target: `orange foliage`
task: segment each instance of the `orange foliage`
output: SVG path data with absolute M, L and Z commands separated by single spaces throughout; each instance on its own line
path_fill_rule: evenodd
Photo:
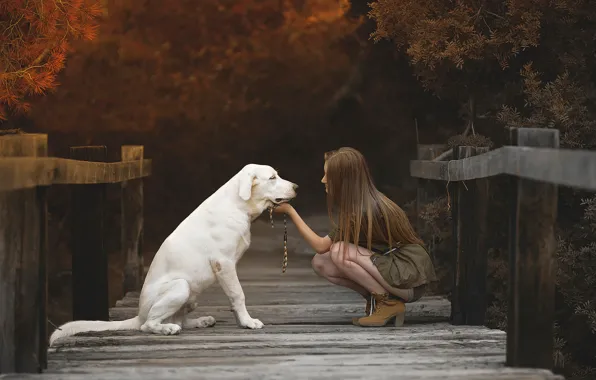
M 489 0 L 479 3 L 473 0 L 465 0 L 448 2 L 440 0 L 421 1 L 413 0 L 394 1 L 390 0 L 377 0 L 371 4 L 370 16 L 377 22 L 377 29 L 373 35 L 376 40 L 386 38 L 395 42 L 398 47 L 404 47 L 412 62 L 433 69 L 442 64 L 452 64 L 459 69 L 463 68 L 465 61 L 495 58 L 503 67 L 507 67 L 508 61 L 526 48 L 537 46 L 540 38 L 541 20 L 544 11 L 549 7 L 539 0 L 518 1 L 512 0 Z M 551 3 L 562 2 L 566 0 L 555 0 Z
M 474 114 L 481 115 L 497 111 L 503 103 L 515 102 L 515 90 L 519 85 L 519 73 L 524 65 L 532 61 L 539 65 L 538 69 L 552 74 L 557 71 L 581 72 L 586 60 L 593 56 L 592 52 L 585 54 L 586 41 L 593 41 L 593 27 L 596 16 L 593 4 L 589 1 L 557 0 L 487 0 L 479 2 L 475 0 L 446 1 L 442 0 L 375 0 L 370 5 L 369 16 L 376 21 L 377 29 L 372 35 L 375 41 L 386 40 L 393 42 L 398 50 L 406 55 L 421 83 L 443 99 L 459 100 L 462 104 L 462 115 L 472 119 Z
M 38 95 L 57 87 L 56 75 L 63 68 L 70 41 L 74 39 L 92 40 L 96 36 L 98 26 L 95 19 L 103 13 L 98 0 L 39 0 L 33 1 L 11 0 L 3 0 L 0 5 L 0 119 L 6 119 L 9 109 L 19 112 L 27 111 L 30 106 L 26 99 L 32 95 Z
M 231 129 L 246 122 L 249 116 L 258 119 L 260 114 L 296 108 L 296 102 L 310 102 L 322 109 L 325 103 L 342 84 L 351 69 L 351 62 L 341 42 L 352 37 L 360 22 L 343 17 L 348 9 L 348 0 L 213 0 L 209 1 L 179 0 L 156 2 L 131 0 L 113 2 L 107 19 L 101 24 L 100 37 L 92 44 L 79 44 L 75 55 L 69 58 L 69 66 L 62 75 L 63 84 L 54 97 L 42 99 L 33 116 L 49 128 L 69 129 L 136 130 L 150 131 L 163 119 L 182 117 L 191 121 L 195 128 L 213 132 L 221 125 Z M 50 125 L 48 119 L 60 119 L 60 125 Z M 261 126 L 261 133 L 269 133 L 266 126 Z M 309 110 L 312 105 L 302 105 Z

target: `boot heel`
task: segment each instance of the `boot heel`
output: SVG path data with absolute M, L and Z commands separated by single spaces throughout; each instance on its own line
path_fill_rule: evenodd
M 404 313 L 400 313 L 395 316 L 395 320 L 394 323 L 395 327 L 402 327 L 404 323 L 405 315 L 405 311 Z

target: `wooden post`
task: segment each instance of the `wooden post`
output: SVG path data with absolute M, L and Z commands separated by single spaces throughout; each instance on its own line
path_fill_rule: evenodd
M 84 185 L 72 185 L 71 241 L 72 263 L 73 320 L 109 320 L 108 275 L 107 276 L 108 259 L 103 240 L 104 236 L 104 216 L 106 193 L 106 184 L 88 184 Z M 88 161 L 105 162 L 107 158 L 107 150 L 105 146 L 84 146 L 82 147 L 71 147 L 69 156 L 73 159 Z
M 20 206 L 20 194 L 14 190 L 9 192 L 0 192 L 0 373 L 11 373 L 16 372 L 15 351 L 16 350 L 15 327 L 16 275 L 16 269 L 18 265 L 19 255 L 18 247 L 13 246 L 20 240 L 18 228 L 22 224 L 19 219 L 18 206 Z M 0 155 L 6 154 L 6 151 L 0 150 Z
M 512 182 L 512 201 L 510 235 L 510 278 L 507 339 L 507 365 L 513 367 L 523 367 L 552 369 L 553 365 L 554 335 L 555 261 L 556 240 L 553 234 L 557 216 L 557 203 L 558 189 L 556 185 L 525 179 L 514 178 Z M 554 129 L 521 128 L 511 130 L 511 139 L 512 145 L 532 147 L 559 148 L 559 131 Z
M 123 290 L 125 294 L 130 291 L 137 291 L 141 289 L 143 280 L 144 270 L 144 266 L 142 249 L 143 237 L 143 226 L 144 222 L 143 211 L 143 179 L 136 179 L 122 182 L 121 189 L 121 246 L 126 262 L 125 268 Z M 144 157 L 144 146 L 122 146 L 121 151 L 121 157 L 122 161 L 129 161 L 142 160 Z
M 487 229 L 489 186 L 489 178 L 482 178 L 458 184 L 458 197 L 459 245 L 456 251 L 458 267 L 454 270 L 459 276 L 459 287 L 460 313 L 463 317 L 460 322 L 467 325 L 484 325 L 485 321 L 487 305 L 487 261 L 488 257 L 487 234 Z M 459 147 L 459 159 L 479 155 L 487 152 L 489 148 Z
M 449 185 L 449 190 L 451 194 L 451 207 L 453 231 L 454 249 L 454 276 L 451 300 L 451 323 L 455 325 L 460 325 L 465 324 L 466 316 L 466 290 L 468 286 L 465 266 L 466 260 L 465 260 L 470 244 L 470 237 L 463 234 L 467 233 L 467 222 L 470 218 L 470 211 L 465 208 L 468 196 L 464 182 L 455 182 Z M 473 147 L 465 146 L 458 146 L 453 148 L 453 159 L 456 160 L 471 157 L 473 152 Z
M 44 294 L 47 290 L 46 277 L 41 275 L 45 268 L 47 250 L 42 250 L 42 242 L 45 238 L 47 231 L 45 207 L 40 204 L 36 189 L 25 189 L 13 191 L 0 192 L 0 373 L 22 372 L 37 373 L 46 367 L 45 354 L 40 356 L 47 348 L 43 325 L 47 320 Z M 47 157 L 47 134 L 15 134 L 0 138 L 0 157 Z

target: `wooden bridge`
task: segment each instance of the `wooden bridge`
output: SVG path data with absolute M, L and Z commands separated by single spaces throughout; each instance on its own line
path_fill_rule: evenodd
M 554 246 L 553 228 L 556 218 L 557 184 L 596 190 L 596 153 L 558 150 L 558 131 L 538 129 L 511 130 L 511 145 L 490 152 L 481 148 L 456 147 L 451 161 L 412 161 L 410 174 L 422 179 L 418 196 L 423 198 L 425 180 L 446 181 L 451 186 L 455 241 L 455 275 L 452 302 L 435 295 L 408 305 L 405 327 L 366 329 L 350 325 L 351 317 L 363 314 L 364 303 L 360 296 L 328 284 L 314 275 L 310 267 L 310 255 L 290 252 L 288 273 L 281 274 L 281 228 L 272 229 L 262 220 L 253 225 L 253 244 L 238 267 L 250 314 L 266 323 L 262 330 L 245 330 L 237 328 L 225 294 L 216 286 L 201 296 L 200 315 L 213 315 L 218 323 L 210 329 L 184 330 L 180 336 L 160 336 L 134 332 L 93 333 L 61 339 L 48 351 L 46 262 L 53 256 L 47 247 L 47 219 L 45 189 L 52 184 L 72 185 L 73 227 L 73 319 L 124 319 L 135 315 L 144 265 L 140 254 L 142 239 L 143 178 L 151 173 L 149 160 L 144 160 L 142 147 L 122 147 L 122 162 L 105 163 L 105 147 L 72 147 L 70 159 L 47 158 L 47 135 L 24 135 L 0 136 L 0 222 L 0 378 L 96 379 L 245 378 L 367 378 L 434 379 L 560 379 L 551 373 L 553 352 Z M 489 226 L 487 213 L 489 176 L 511 175 L 511 195 L 515 201 L 511 210 L 511 292 L 507 333 L 483 327 L 486 309 L 486 231 Z M 122 187 L 122 253 L 126 258 L 124 298 L 110 310 L 107 297 L 107 255 L 101 243 L 103 230 L 101 222 L 106 186 Z M 432 147 L 420 147 L 421 155 L 432 155 Z M 328 226 L 310 220 L 322 234 Z M 291 225 L 289 235 L 298 235 Z

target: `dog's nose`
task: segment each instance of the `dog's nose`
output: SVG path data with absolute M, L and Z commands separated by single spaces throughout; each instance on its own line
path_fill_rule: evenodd
M 297 190 L 299 186 L 297 184 L 293 183 L 292 182 L 292 186 L 294 190 Z

